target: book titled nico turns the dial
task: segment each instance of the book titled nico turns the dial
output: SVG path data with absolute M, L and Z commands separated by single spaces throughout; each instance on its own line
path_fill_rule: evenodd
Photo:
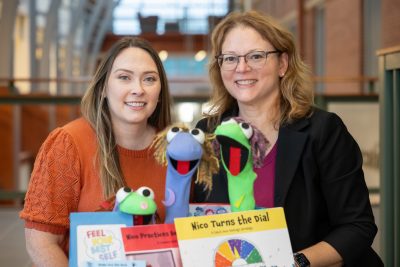
M 287 267 L 294 267 L 293 255 L 285 218 L 283 208 L 272 208 L 270 209 L 262 209 L 205 216 L 200 216 L 175 219 L 175 224 L 181 257 L 183 266 L 200 267 L 208 266 L 212 267 L 233 266 L 260 267 L 270 267 L 274 266 Z

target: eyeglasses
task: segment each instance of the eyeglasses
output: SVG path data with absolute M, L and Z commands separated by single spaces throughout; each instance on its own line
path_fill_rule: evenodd
M 236 69 L 241 57 L 243 57 L 246 63 L 253 69 L 258 69 L 264 66 L 268 55 L 271 54 L 277 53 L 281 53 L 281 51 L 275 50 L 273 51 L 253 51 L 248 53 L 244 55 L 224 54 L 217 55 L 215 58 L 217 59 L 219 65 L 222 70 L 230 71 Z

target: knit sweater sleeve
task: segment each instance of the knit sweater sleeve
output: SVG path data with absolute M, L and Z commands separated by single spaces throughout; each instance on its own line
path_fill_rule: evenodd
M 20 217 L 25 220 L 25 227 L 56 234 L 63 234 L 69 227 L 69 213 L 76 210 L 78 205 L 80 188 L 80 162 L 78 153 L 71 136 L 66 131 L 61 128 L 56 128 L 48 137 L 41 147 L 37 156 L 34 166 L 25 200 L 24 208 L 20 214 Z

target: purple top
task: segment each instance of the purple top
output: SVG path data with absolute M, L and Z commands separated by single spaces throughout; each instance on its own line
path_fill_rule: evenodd
M 257 207 L 261 207 L 268 208 L 274 207 L 274 195 L 275 173 L 275 166 L 277 151 L 277 142 L 276 142 L 264 160 L 263 166 L 260 168 L 253 168 L 257 175 L 257 177 L 254 183 L 254 195 Z

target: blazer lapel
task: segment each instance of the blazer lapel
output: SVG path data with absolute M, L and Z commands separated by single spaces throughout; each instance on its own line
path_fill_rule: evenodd
M 284 205 L 288 190 L 295 174 L 297 168 L 305 145 L 309 134 L 299 131 L 303 128 L 306 127 L 309 123 L 307 119 L 302 119 L 292 124 L 281 127 L 279 131 L 277 156 L 276 160 L 275 181 L 275 195 L 274 200 L 275 206 L 284 206 Z

